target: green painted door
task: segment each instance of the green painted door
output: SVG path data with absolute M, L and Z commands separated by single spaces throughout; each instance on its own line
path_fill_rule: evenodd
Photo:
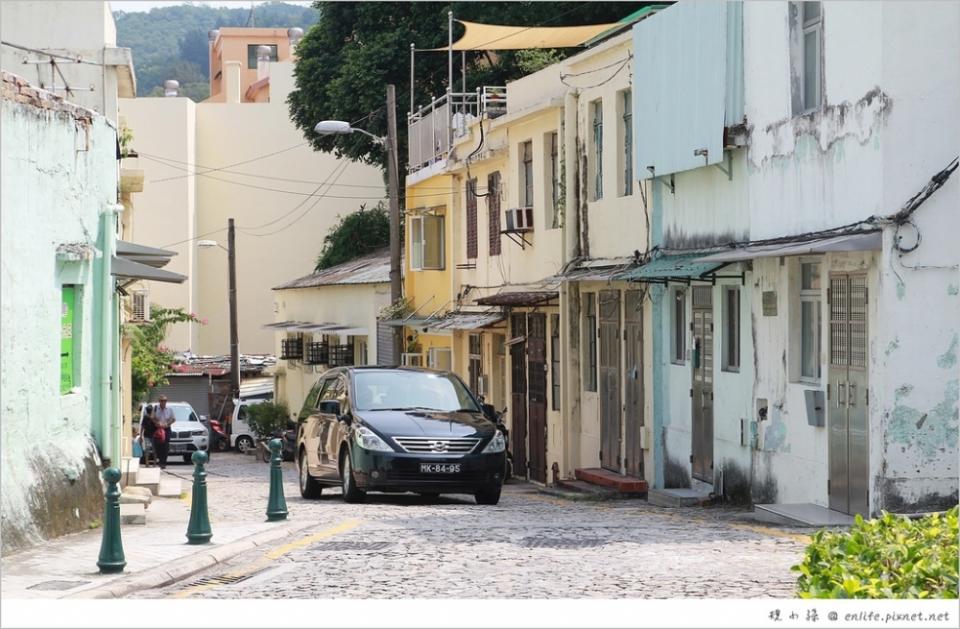
M 74 386 L 74 338 L 75 290 L 74 285 L 63 285 L 62 290 L 61 319 L 61 377 L 60 390 L 61 394 L 68 393 Z

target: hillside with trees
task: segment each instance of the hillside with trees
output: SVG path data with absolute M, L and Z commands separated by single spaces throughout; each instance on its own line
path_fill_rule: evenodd
M 171 78 L 179 81 L 182 94 L 198 102 L 209 96 L 208 30 L 225 26 L 298 27 L 306 30 L 319 19 L 318 9 L 279 2 L 271 2 L 255 6 L 252 12 L 249 8 L 220 8 L 197 4 L 190 4 L 152 9 L 148 12 L 114 12 L 117 29 L 117 46 L 131 47 L 137 80 L 137 96 L 162 95 L 164 81 Z

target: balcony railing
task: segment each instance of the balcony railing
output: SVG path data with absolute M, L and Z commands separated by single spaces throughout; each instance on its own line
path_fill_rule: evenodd
M 292 360 L 299 360 L 303 358 L 303 341 L 302 337 L 291 337 L 281 340 L 281 359 Z
M 414 172 L 430 165 L 446 157 L 452 146 L 455 137 L 466 133 L 470 123 L 486 113 L 488 117 L 493 118 L 505 113 L 507 103 L 506 88 L 497 86 L 485 86 L 477 88 L 475 92 L 448 92 L 444 95 L 434 99 L 431 103 L 408 115 L 408 171 Z
M 304 363 L 312 365 L 320 365 L 329 364 L 329 345 L 325 342 L 311 342 L 306 345 L 306 357 Z

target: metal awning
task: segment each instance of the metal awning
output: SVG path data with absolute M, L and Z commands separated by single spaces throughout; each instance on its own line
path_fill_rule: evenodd
M 432 321 L 436 320 L 435 318 L 418 316 L 410 316 L 402 318 L 385 320 L 381 320 L 380 323 L 394 327 L 401 327 L 405 326 L 412 327 L 423 327 Z
M 264 328 L 279 330 L 283 330 L 301 325 L 305 325 L 309 322 L 297 321 L 284 321 L 280 322 L 276 322 L 265 324 L 261 327 Z
M 186 275 L 163 270 L 150 265 L 141 263 L 125 257 L 113 256 L 111 264 L 111 274 L 116 277 L 137 280 L 149 280 L 170 283 L 182 283 L 187 279 Z
M 481 305 L 522 307 L 544 305 L 553 300 L 559 298 L 559 291 L 520 291 L 518 292 L 502 292 L 477 299 L 476 304 Z
M 757 258 L 819 254 L 831 252 L 844 252 L 874 250 L 879 250 L 882 245 L 882 236 L 880 231 L 873 231 L 822 238 L 799 243 L 784 243 L 760 245 L 748 245 L 728 251 L 707 255 L 696 259 L 700 263 L 729 263 L 749 260 Z
M 640 266 L 617 275 L 615 279 L 632 281 L 663 282 L 675 281 L 688 282 L 692 280 L 713 280 L 715 271 L 726 264 L 722 262 L 702 262 L 698 260 L 709 254 L 703 251 L 696 251 L 679 254 L 661 255 Z
M 118 240 L 116 243 L 116 256 L 158 268 L 165 266 L 173 256 L 177 255 L 177 252 L 147 246 L 126 241 Z
M 450 312 L 428 324 L 427 327 L 431 330 L 474 330 L 485 327 L 499 322 L 505 320 L 505 314 L 498 312 Z
M 597 258 L 581 261 L 561 275 L 559 279 L 564 282 L 583 281 L 609 281 L 637 265 L 634 256 L 627 257 L 607 258 Z

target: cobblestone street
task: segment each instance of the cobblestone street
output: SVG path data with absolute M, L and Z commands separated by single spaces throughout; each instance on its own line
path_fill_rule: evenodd
M 497 507 L 476 506 L 472 497 L 444 497 L 432 502 L 411 494 L 370 494 L 365 504 L 347 505 L 340 500 L 339 490 L 325 490 L 321 500 L 307 501 L 299 498 L 294 464 L 284 463 L 285 491 L 291 521 L 313 520 L 315 525 L 292 538 L 254 550 L 171 587 L 138 593 L 137 597 L 246 598 L 475 598 L 682 597 L 711 598 L 792 597 L 795 578 L 788 568 L 800 560 L 806 530 L 761 526 L 751 521 L 746 511 L 722 508 L 671 509 L 649 506 L 644 501 L 572 502 L 541 495 L 530 484 L 508 484 Z M 208 494 L 215 541 L 217 524 L 265 517 L 268 466 L 247 455 L 215 454 L 208 475 Z M 189 479 L 189 466 L 170 466 L 168 471 Z M 233 583 L 198 582 L 205 577 L 225 577 Z

